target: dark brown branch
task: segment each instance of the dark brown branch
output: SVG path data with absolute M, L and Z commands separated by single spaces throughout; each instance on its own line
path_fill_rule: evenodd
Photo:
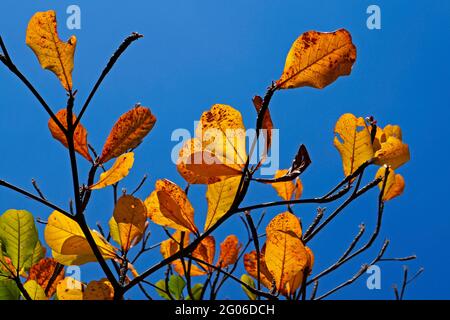
M 79 123 L 96 92 L 100 86 L 102 82 L 106 76 L 110 71 L 116 62 L 122 54 L 128 47 L 132 43 L 142 37 L 144 36 L 134 32 L 126 38 L 121 44 L 111 57 L 91 91 L 82 108 L 74 124 L 75 129 Z
M 36 180 L 35 179 L 31 179 L 33 180 L 31 181 L 34 188 L 39 195 L 41 199 L 46 200 L 47 200 L 43 193 L 39 187 Z
M 38 100 L 45 110 L 57 125 L 63 133 L 67 131 L 58 119 L 49 106 L 46 102 L 34 87 L 22 73 L 20 72 L 11 59 L 9 55 L 6 47 L 1 36 L 0 37 L 0 46 L 2 50 L 4 55 L 0 57 L 0 61 L 2 61 L 9 70 L 19 78 L 36 98 Z
M 259 241 L 257 229 L 254 223 L 249 211 L 248 210 L 245 214 L 249 228 L 250 228 L 252 239 L 256 251 L 257 263 L 257 290 L 260 291 L 261 289 L 261 274 L 260 267 L 261 255 Z M 260 298 L 258 295 L 258 299 Z
M 321 207 L 317 208 L 317 212 L 316 216 L 313 221 L 304 234 L 302 238 L 304 239 L 309 236 L 314 229 L 320 222 L 323 217 L 325 210 L 325 208 L 319 208 Z

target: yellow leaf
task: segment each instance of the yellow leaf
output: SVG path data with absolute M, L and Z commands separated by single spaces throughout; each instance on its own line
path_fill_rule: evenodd
M 112 238 L 118 243 L 120 244 L 123 251 L 127 251 L 141 239 L 145 231 L 145 227 L 147 216 L 147 210 L 142 201 L 141 200 L 130 195 L 124 195 L 119 198 L 115 206 L 113 216 L 109 224 Z M 117 232 L 111 231 L 115 228 L 117 228 Z
M 231 176 L 241 175 L 243 167 L 247 158 L 246 154 L 245 129 L 240 112 L 227 105 L 215 104 L 210 110 L 203 113 L 196 131 L 196 138 L 190 140 L 185 142 L 180 152 L 179 158 L 177 162 L 177 168 L 179 172 L 187 182 L 194 184 L 211 184 Z
M 278 195 L 283 199 L 287 201 L 291 199 L 293 194 L 295 190 L 295 186 L 294 182 L 290 181 L 285 181 L 287 182 L 281 182 L 273 183 L 271 184 L 273 188 L 277 191 Z M 274 179 L 281 177 L 287 174 L 288 173 L 288 169 L 284 169 L 280 170 L 277 170 L 274 176 Z
M 79 123 L 74 134 L 74 147 L 75 151 L 82 155 L 86 159 L 92 163 L 92 159 L 89 153 L 88 147 L 87 136 L 87 130 Z M 65 135 L 51 117 L 48 123 L 48 127 L 53 137 L 54 138 L 62 143 L 66 147 L 68 147 L 68 143 Z M 67 116 L 67 109 L 62 109 L 56 113 L 56 118 L 60 121 L 64 128 L 68 129 Z M 73 115 L 72 123 L 76 122 L 76 117 L 77 116 Z
M 160 251 L 162 255 L 165 259 L 177 253 L 180 249 L 181 237 L 182 231 L 176 231 L 172 236 L 172 237 L 162 242 L 160 247 Z M 182 276 L 185 274 L 184 270 L 188 271 L 188 264 L 186 260 L 184 260 L 184 268 L 180 258 L 172 263 L 174 270 Z M 190 272 L 190 276 L 200 276 L 205 274 L 206 272 L 198 267 L 197 265 L 191 264 Z M 183 247 L 186 247 L 189 243 L 189 233 L 185 231 L 183 241 Z
M 403 178 L 400 174 L 396 174 L 393 170 L 390 170 L 386 183 L 384 193 L 382 197 L 383 201 L 388 201 L 402 194 L 404 190 L 405 186 L 405 182 Z M 386 167 L 384 166 L 378 169 L 376 174 L 376 178 L 380 177 L 385 178 Z M 378 185 L 381 191 L 382 190 L 383 184 L 383 180 Z
M 58 282 L 56 291 L 56 295 L 58 300 L 83 300 L 83 296 L 84 286 L 81 282 L 75 279 L 70 277 L 66 277 L 66 278 Z
M 268 269 L 266 264 L 265 257 L 265 248 L 264 246 L 260 255 L 260 281 L 262 285 L 269 289 L 272 289 L 273 280 L 273 276 Z M 244 255 L 244 266 L 248 274 L 257 280 L 258 278 L 258 271 L 257 267 L 258 263 L 257 254 L 255 250 Z
M 277 82 L 277 87 L 283 89 L 296 88 L 306 86 L 317 88 L 323 88 L 335 81 L 339 76 L 348 75 L 351 73 L 352 66 L 356 59 L 356 48 L 352 42 L 350 33 L 346 29 L 341 29 L 334 32 L 328 33 L 313 31 L 304 32 L 293 44 L 287 56 L 283 73 L 281 77 Z
M 138 106 L 127 112 L 120 117 L 113 127 L 104 145 L 99 161 L 100 163 L 104 163 L 112 159 L 121 155 L 129 150 L 137 147 L 153 127 L 156 121 L 156 117 L 151 113 L 150 109 L 142 106 Z
M 134 161 L 134 152 L 128 152 L 118 157 L 110 169 L 106 171 L 101 174 L 98 182 L 88 188 L 92 190 L 96 189 L 100 189 L 114 184 L 118 182 L 128 175 L 131 168 L 132 168 Z
M 44 235 L 47 245 L 55 252 L 54 259 L 64 265 L 74 265 L 76 261 L 78 265 L 84 263 L 97 261 L 97 260 L 91 248 L 80 227 L 76 222 L 57 211 L 55 211 L 49 216 Z M 116 258 L 115 248 L 110 244 L 97 232 L 91 231 L 93 237 L 97 246 L 105 259 Z
M 213 264 L 215 255 L 215 238 L 212 236 L 206 236 L 195 249 L 192 254 L 193 256 L 194 257 L 210 264 Z M 214 269 L 206 265 L 199 262 L 199 264 L 203 269 L 209 271 L 207 272 L 212 272 Z
M 105 278 L 98 281 L 92 281 L 88 284 L 86 288 L 83 296 L 83 300 L 113 300 L 114 296 L 114 290 L 112 284 Z
M 272 219 L 266 229 L 266 234 L 267 238 L 266 243 L 265 261 L 268 269 L 274 277 L 277 289 L 284 295 L 290 295 L 298 289 L 302 282 L 304 269 L 309 266 L 309 255 L 304 246 L 300 236 L 302 232 L 299 219 L 294 215 L 288 212 L 284 212 Z
M 66 43 L 60 40 L 57 31 L 56 13 L 51 10 L 46 12 L 38 12 L 30 19 L 26 34 L 26 44 L 33 50 L 37 57 L 42 68 L 52 71 L 59 79 L 64 88 L 69 91 L 72 90 L 72 72 L 74 65 L 73 61 L 76 44 L 76 37 L 72 36 Z
M 351 174 L 361 165 L 366 161 L 372 159 L 374 153 L 371 138 L 370 132 L 363 118 L 357 118 L 352 114 L 348 113 L 341 116 L 337 122 L 334 131 L 335 133 L 334 144 L 341 156 L 343 164 L 344 174 L 347 176 Z
M 403 142 L 397 138 L 393 136 L 389 136 L 385 142 L 381 143 L 381 147 L 375 154 L 374 163 L 378 165 L 386 165 L 390 166 L 394 169 L 396 169 L 402 165 L 410 160 L 410 154 L 408 145 Z
M 387 125 L 383 128 L 383 131 L 387 138 L 391 137 L 391 136 L 396 138 L 402 141 L 402 132 L 400 126 L 396 125 L 389 125 L 391 124 Z
M 185 193 L 178 185 L 166 179 L 158 180 L 155 184 L 155 189 L 145 201 L 145 206 L 147 207 L 148 217 L 155 223 L 160 225 L 170 227 L 182 231 L 187 231 L 196 233 L 197 229 L 194 222 L 194 210 Z
M 48 300 L 48 298 L 45 293 L 44 289 L 34 280 L 28 280 L 23 286 L 33 301 L 34 300 Z
M 225 268 L 237 262 L 239 253 L 242 247 L 242 245 L 238 239 L 235 235 L 229 235 L 220 245 L 220 252 L 218 261 L 217 265 L 223 268 Z
M 206 231 L 210 228 L 223 216 L 228 212 L 231 207 L 233 203 L 238 190 L 241 178 L 240 176 L 234 176 L 236 177 L 231 177 L 225 180 L 214 183 L 208 185 L 206 195 L 208 206 L 208 208 L 204 231 Z

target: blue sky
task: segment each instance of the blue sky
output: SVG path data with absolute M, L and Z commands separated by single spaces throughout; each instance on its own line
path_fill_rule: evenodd
M 383 228 L 374 248 L 320 283 L 319 292 L 324 292 L 348 278 L 377 253 L 383 239 L 391 239 L 387 256 L 405 256 L 416 253 L 419 259 L 408 263 L 412 272 L 423 266 L 426 272 L 407 289 L 406 299 L 450 299 L 450 280 L 446 273 L 449 262 L 450 220 L 446 206 L 448 191 L 449 171 L 444 167 L 449 156 L 447 121 L 450 117 L 447 62 L 450 33 L 449 15 L 450 3 L 446 1 L 176 1 L 169 2 L 130 1 L 120 5 L 110 1 L 20 1 L 3 0 L 0 16 L 0 32 L 15 62 L 56 111 L 65 106 L 65 94 L 54 75 L 41 69 L 34 54 L 25 44 L 25 31 L 29 19 L 35 11 L 56 10 L 60 26 L 59 33 L 64 40 L 74 33 L 78 39 L 73 77 L 79 103 L 84 100 L 110 55 L 126 35 L 135 30 L 146 35 L 127 51 L 104 82 L 83 119 L 84 126 L 89 130 L 89 142 L 100 150 L 115 120 L 138 102 L 149 107 L 158 118 L 156 126 L 136 152 L 136 160 L 131 174 L 123 184 L 132 190 L 146 173 L 150 179 L 138 195 L 143 198 L 149 195 L 156 179 L 167 178 L 185 186 L 169 158 L 175 143 L 169 139 L 175 128 L 193 129 L 193 122 L 214 103 L 226 103 L 240 110 L 247 126 L 252 128 L 255 116 L 250 97 L 256 94 L 263 94 L 267 85 L 278 78 L 283 68 L 286 54 L 294 40 L 306 30 L 330 31 L 344 27 L 350 31 L 358 50 L 358 57 L 351 76 L 343 78 L 323 90 L 305 88 L 278 92 L 272 101 L 271 114 L 280 134 L 281 166 L 287 168 L 300 143 L 307 144 L 313 163 L 302 177 L 305 197 L 320 196 L 343 177 L 339 154 L 332 144 L 334 124 L 341 114 L 348 112 L 361 116 L 374 115 L 381 125 L 392 123 L 402 126 L 404 141 L 410 145 L 411 161 L 398 171 L 407 180 L 404 196 L 386 204 Z M 67 151 L 50 137 L 47 127 L 47 115 L 28 91 L 5 67 L 0 66 L 0 117 L 1 141 L 0 178 L 29 189 L 31 178 L 35 178 L 48 198 L 65 207 L 72 194 Z M 315 271 L 321 270 L 338 258 L 356 233 L 362 221 L 371 232 L 376 216 L 376 191 L 350 207 L 310 245 L 316 255 Z M 380 263 L 382 274 L 382 290 L 367 290 L 365 277 L 332 297 L 341 299 L 393 299 L 392 284 L 402 282 L 402 263 Z M 113 209 L 111 189 L 96 192 L 86 214 L 92 226 L 99 220 L 105 227 Z M 0 192 L 0 212 L 10 208 L 23 208 L 44 219 L 50 214 L 49 210 L 3 188 Z M 190 195 L 199 223 L 203 221 L 206 208 L 205 187 L 191 188 Z M 244 203 L 251 204 L 278 198 L 269 186 L 253 186 Z M 65 27 L 66 9 L 71 3 L 81 6 L 81 30 L 69 30 Z M 382 30 L 368 30 L 366 8 L 371 4 L 379 4 L 382 14 Z M 233 232 L 245 240 L 245 232 L 237 217 L 216 232 L 217 243 Z M 314 205 L 293 208 L 307 225 L 316 213 Z M 229 283 L 222 292 L 221 298 L 243 298 L 239 285 Z M 84 280 L 102 277 L 95 264 L 82 268 Z M 136 266 L 141 270 L 161 258 L 157 250 Z M 152 225 L 152 242 L 159 242 L 163 235 L 157 226 Z M 81 177 L 87 176 L 88 167 L 80 157 Z M 285 208 L 269 209 L 266 216 L 272 217 Z M 241 265 L 236 273 L 240 276 L 244 271 Z M 374 175 L 374 167 L 367 176 Z

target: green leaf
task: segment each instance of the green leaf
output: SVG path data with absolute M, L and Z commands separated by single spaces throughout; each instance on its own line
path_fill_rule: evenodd
M 177 275 L 173 275 L 169 278 L 168 287 L 169 285 L 169 290 L 171 294 L 176 300 L 180 300 L 183 296 L 183 291 L 186 285 L 185 281 L 181 276 Z
M 166 287 L 165 281 L 166 280 L 162 279 L 155 283 L 156 289 L 157 292 L 159 296 L 166 300 L 171 300 L 168 294 L 167 293 L 168 291 Z
M 26 260 L 27 260 L 32 256 L 38 240 L 38 233 L 34 221 L 34 219 L 31 213 L 25 210 L 21 210 L 9 209 L 0 218 L 0 240 L 3 244 L 5 248 L 7 256 L 12 260 L 12 264 L 19 270 L 21 270 Z
M 203 284 L 199 283 L 196 283 L 191 289 L 192 294 L 193 298 L 193 300 L 199 300 L 201 299 L 201 295 L 203 290 Z M 191 297 L 189 296 L 185 299 L 187 300 L 191 300 Z
M 0 277 L 0 301 L 3 300 L 19 300 L 20 294 L 20 292 L 14 280 L 10 279 L 7 279 L 2 277 L 1 279 Z
M 48 300 L 48 299 L 43 288 L 34 280 L 28 280 L 24 285 L 24 287 L 27 292 L 33 301 L 34 300 Z
M 241 277 L 241 281 L 245 283 L 253 288 L 255 288 L 255 284 L 252 278 L 246 274 L 243 274 Z M 248 298 L 251 300 L 256 300 L 257 297 L 255 293 L 251 292 L 248 288 L 242 285 L 241 285 Z
M 44 258 L 46 253 L 46 248 L 42 246 L 41 242 L 38 239 L 32 253 L 29 257 L 29 258 L 24 261 L 23 268 L 27 271 L 34 265 Z

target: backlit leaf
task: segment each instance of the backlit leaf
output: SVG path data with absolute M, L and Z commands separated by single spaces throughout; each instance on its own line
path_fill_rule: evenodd
M 290 181 L 285 181 L 287 182 L 281 182 L 271 183 L 272 187 L 276 190 L 278 195 L 283 199 L 287 201 L 291 199 L 293 194 L 295 190 L 295 186 L 294 182 Z M 276 179 L 285 175 L 289 172 L 286 168 L 281 170 L 277 170 L 274 177 Z
M 168 282 L 168 288 L 172 296 L 173 297 L 177 300 L 181 299 L 183 295 L 183 291 L 186 285 L 186 283 L 182 277 L 178 275 L 171 275 Z
M 198 283 L 193 286 L 192 286 L 191 290 L 192 296 L 193 299 L 190 298 L 192 297 L 188 295 L 185 300 L 201 300 L 201 296 L 203 291 L 203 284 L 199 283 Z
M 265 247 L 261 250 L 260 259 L 260 281 L 262 285 L 269 289 L 272 289 L 273 277 L 266 265 L 265 256 Z M 244 265 L 247 272 L 252 277 L 257 280 L 258 278 L 258 265 L 257 252 L 254 250 L 249 253 L 244 254 Z
M 241 178 L 240 176 L 236 176 L 208 185 L 206 195 L 208 206 L 207 216 L 204 229 L 205 231 L 212 227 L 216 222 L 228 212 L 232 205 L 237 194 Z
M 34 280 L 29 280 L 23 285 L 32 300 L 48 300 L 48 298 L 45 293 L 44 289 Z
M 194 257 L 208 263 L 212 265 L 214 261 L 215 253 L 215 238 L 212 236 L 208 236 L 203 239 L 192 253 L 193 257 Z M 200 262 L 198 264 L 205 270 L 209 271 L 207 272 L 212 272 L 214 269 Z
M 67 277 L 57 283 L 56 296 L 58 300 L 83 300 L 83 293 L 85 286 L 84 284 L 83 284 L 79 281 L 75 279 L 70 277 Z
M 228 235 L 225 239 L 220 245 L 220 252 L 218 261 L 217 265 L 223 268 L 236 263 L 242 246 L 238 239 L 235 235 Z
M 92 250 L 79 225 L 71 219 L 58 211 L 55 211 L 49 216 L 44 235 L 47 245 L 57 254 L 53 256 L 55 260 L 65 265 L 79 265 L 84 263 L 97 261 L 97 260 Z M 117 257 L 115 253 L 116 249 L 110 244 L 96 231 L 90 231 L 101 253 L 105 259 L 109 259 Z
M 7 255 L 11 260 L 13 266 L 20 271 L 25 265 L 28 259 L 33 255 L 36 244 L 38 241 L 38 233 L 34 221 L 34 219 L 31 213 L 25 210 L 21 210 L 9 209 L 0 216 L 0 240 L 3 245 Z
M 352 114 L 348 113 L 341 116 L 337 122 L 334 131 L 335 133 L 334 144 L 341 156 L 343 165 L 344 173 L 347 176 L 351 174 L 361 165 L 366 161 L 372 159 L 374 154 L 370 132 L 363 118 L 357 118 Z
M 26 272 L 27 271 L 33 266 L 39 262 L 45 257 L 46 253 L 46 248 L 42 246 L 41 242 L 38 239 L 32 253 L 29 257 L 29 258 L 24 261 L 23 268 Z
M 399 196 L 403 193 L 405 186 L 405 182 L 403 178 L 400 174 L 396 174 L 393 170 L 390 170 L 386 183 L 384 193 L 382 197 L 383 201 L 387 201 Z M 385 178 L 386 167 L 384 166 L 377 171 L 376 175 L 377 179 L 379 177 Z M 382 190 L 383 184 L 383 180 L 378 185 L 381 191 Z
M 298 289 L 302 282 L 304 269 L 309 266 L 309 256 L 302 242 L 301 237 L 302 232 L 299 219 L 294 215 L 288 212 L 284 212 L 273 218 L 266 229 L 266 233 L 267 237 L 266 244 L 265 260 L 268 269 L 273 276 L 278 290 L 284 295 L 290 295 Z
M 113 239 L 120 244 L 123 251 L 128 251 L 132 245 L 137 243 L 142 237 L 145 230 L 145 225 L 147 217 L 147 210 L 142 201 L 141 200 L 130 195 L 124 195 L 119 198 L 115 206 L 112 220 L 110 222 L 110 229 L 114 229 L 111 224 L 116 223 L 117 227 L 117 235 L 111 232 Z
M 134 152 L 129 152 L 124 154 L 123 154 L 117 158 L 112 167 L 108 170 L 102 173 L 101 174 L 98 182 L 91 186 L 90 187 L 91 190 L 103 188 L 114 184 L 118 182 L 128 175 L 131 168 L 132 168 L 134 161 Z
M 99 161 L 100 163 L 104 163 L 112 159 L 121 155 L 129 150 L 137 147 L 153 127 L 156 121 L 155 116 L 151 113 L 150 109 L 142 106 L 138 106 L 123 114 L 113 127 L 104 145 Z
M 114 296 L 114 290 L 112 284 L 105 278 L 98 281 L 93 281 L 89 282 L 84 292 L 83 296 L 83 300 L 113 300 Z
M 387 138 L 386 142 L 381 143 L 381 147 L 375 154 L 374 163 L 380 165 L 388 165 L 395 169 L 399 167 L 410 160 L 410 154 L 408 145 L 404 143 L 400 140 L 393 136 Z
M 20 296 L 20 292 L 14 280 L 5 278 L 4 277 L 0 277 L 0 301 L 3 300 L 18 300 Z
M 272 140 L 272 131 L 274 127 L 272 119 L 270 113 L 271 112 L 267 109 L 265 112 L 262 123 L 262 127 L 260 128 L 264 131 L 260 132 L 262 133 L 260 140 L 262 136 L 264 138 L 265 146 L 264 152 L 263 152 L 260 160 L 260 164 L 264 162 L 267 156 L 271 146 Z M 257 113 L 259 113 L 263 105 L 263 98 L 259 96 L 254 96 L 252 101 Z
M 255 284 L 252 278 L 246 274 L 243 274 L 240 279 L 240 280 L 248 285 L 253 288 L 255 288 Z M 242 285 L 241 285 L 248 298 L 251 300 L 255 300 L 257 299 L 257 295 L 251 291 L 246 287 Z
M 63 86 L 67 90 L 72 90 L 72 72 L 74 65 L 73 59 L 77 40 L 74 35 L 66 42 L 61 41 L 58 35 L 57 30 L 56 13 L 52 10 L 45 12 L 37 12 L 30 20 L 27 28 L 26 37 L 26 44 L 33 50 L 37 57 L 42 68 L 52 71 L 58 78 Z
M 58 263 L 54 259 L 50 258 L 44 258 L 34 265 L 30 269 L 27 281 L 34 280 L 45 290 L 50 280 L 54 274 L 56 268 Z M 59 281 L 64 279 L 64 269 L 62 268 L 60 272 L 56 276 L 53 281 L 53 285 L 49 289 L 47 297 L 51 297 L 56 291 L 56 286 Z
M 87 130 L 79 123 L 74 133 L 74 147 L 75 151 L 82 155 L 86 159 L 91 162 L 93 161 L 89 153 L 87 138 Z M 48 127 L 53 137 L 60 142 L 66 147 L 68 147 L 67 139 L 65 135 L 51 117 L 48 123 Z M 67 109 L 62 109 L 55 114 L 57 118 L 63 126 L 64 128 L 68 129 L 67 116 Z M 74 114 L 72 118 L 72 123 L 76 122 L 76 117 Z
M 155 189 L 145 201 L 149 218 L 155 223 L 163 226 L 167 226 L 182 231 L 197 232 L 197 229 L 194 223 L 194 210 L 185 193 L 178 185 L 166 179 L 158 180 L 155 184 Z
M 278 88 L 284 89 L 295 88 L 306 86 L 317 88 L 323 88 L 335 81 L 339 76 L 350 75 L 352 66 L 356 59 L 356 48 L 352 42 L 350 33 L 346 29 L 341 29 L 334 32 L 326 33 L 314 31 L 308 31 L 301 35 L 293 44 L 287 56 L 283 74 L 276 84 Z

